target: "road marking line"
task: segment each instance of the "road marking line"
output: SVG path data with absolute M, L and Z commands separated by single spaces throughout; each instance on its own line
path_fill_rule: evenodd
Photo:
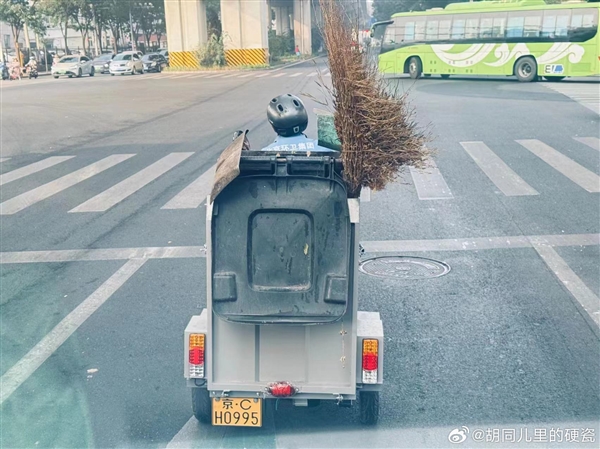
M 7 158 L 0 158 L 0 163 L 7 161 L 12 158 L 8 157 L 5 157 Z
M 59 156 L 55 157 L 49 157 L 45 159 L 0 175 L 0 186 L 38 172 L 56 165 L 60 163 L 73 158 L 75 156 Z
M 205 79 L 215 78 L 223 76 L 223 74 L 221 73 L 218 74 L 205 77 L 207 78 Z
M 165 204 L 161 209 L 194 209 L 204 202 L 204 201 L 211 191 L 214 175 L 216 168 L 216 163 L 194 181 L 186 187 L 178 194 Z
M 72 311 L 21 359 L 3 375 L 0 381 L 2 388 L 0 394 L 0 404 L 10 397 L 14 391 L 28 379 L 73 333 L 121 287 L 146 261 L 145 259 L 133 259 L 128 261 L 96 290 Z
M 297 77 L 303 74 L 301 73 L 303 72 L 300 72 L 290 75 L 290 78 Z
M 313 77 L 319 74 L 316 72 L 312 72 L 307 75 L 309 77 Z
M 323 76 L 325 77 L 331 77 L 331 73 L 328 73 Z
M 600 90 L 597 84 L 586 84 L 574 85 L 549 83 L 544 86 L 568 97 L 594 112 L 600 115 Z
M 252 72 L 250 73 L 241 75 L 241 76 L 238 77 L 240 78 L 246 78 L 254 75 L 254 73 Z
M 257 78 L 259 78 L 267 76 L 271 74 L 271 72 L 265 72 L 267 73 L 263 73 L 255 76 Z
M 234 74 L 230 74 L 223 77 L 224 79 L 227 78 L 232 78 L 237 77 L 241 74 L 239 73 L 232 73 Z
M 192 74 L 188 74 L 179 76 L 180 79 L 189 78 L 195 76 L 195 75 L 193 72 Z
M 177 74 L 173 74 L 169 75 L 165 75 L 161 76 L 161 79 L 167 79 L 174 78 L 180 76 Z
M 595 193 L 600 191 L 600 177 L 553 148 L 538 140 L 534 139 L 529 139 L 525 140 L 517 140 L 518 143 L 527 149 L 565 176 L 589 192 Z
M 116 154 L 107 157 L 97 162 L 43 185 L 8 200 L 0 204 L 0 215 L 11 215 L 23 210 L 28 207 L 52 196 L 122 162 L 136 155 L 134 154 Z
M 287 74 L 284 72 L 277 74 L 272 77 L 273 78 L 277 78 L 283 76 L 284 76 Z
M 434 161 L 430 159 L 426 163 L 426 167 L 422 170 L 410 167 L 410 173 L 417 192 L 418 198 L 421 200 L 434 200 L 453 199 L 453 195 L 450 190 L 446 182 Z
M 185 247 L 156 247 L 91 249 L 69 250 L 33 251 L 11 252 L 0 252 L 0 264 L 46 263 L 55 262 L 102 261 L 140 259 L 168 259 L 191 258 L 200 258 L 205 257 L 206 250 L 204 246 L 189 246 Z
M 90 199 L 69 211 L 69 213 L 92 212 L 103 212 L 114 206 L 177 165 L 195 153 L 186 151 L 185 153 L 172 153 L 162 158 L 149 166 Z
M 520 248 L 530 248 L 534 245 L 543 245 L 556 247 L 579 246 L 595 246 L 600 245 L 600 234 L 559 234 L 561 235 L 529 236 L 509 236 L 431 240 L 409 240 L 365 241 L 361 242 L 366 251 L 372 253 L 403 252 L 469 251 Z M 57 263 L 88 261 L 101 261 L 139 259 L 166 259 L 199 258 L 206 257 L 206 248 L 202 246 L 182 246 L 178 247 L 153 247 L 64 250 L 32 251 L 0 252 L 0 264 Z
M 460 251 L 520 248 L 530 248 L 534 244 L 543 244 L 551 246 L 583 246 L 600 245 L 600 234 L 578 234 L 566 235 L 531 236 L 508 236 L 473 238 L 429 240 L 404 240 L 370 241 L 360 242 L 367 252 L 424 252 L 447 251 Z
M 552 247 L 545 245 L 533 244 L 534 248 L 545 263 L 558 279 L 571 294 L 574 300 L 575 304 L 583 313 L 584 318 L 591 319 L 592 323 L 595 324 L 594 331 L 598 334 L 600 323 L 600 298 L 589 289 L 581 279 L 573 271 L 566 262 Z
M 596 137 L 574 137 L 574 139 L 586 145 L 595 150 L 600 151 L 600 139 Z
M 460 142 L 461 145 L 479 167 L 504 195 L 511 196 L 539 195 L 540 194 L 519 176 L 499 157 L 483 142 Z

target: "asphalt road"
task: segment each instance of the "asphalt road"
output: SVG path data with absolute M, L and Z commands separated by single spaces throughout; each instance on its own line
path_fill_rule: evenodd
M 600 438 L 599 298 L 600 292 L 600 175 L 598 81 L 585 80 L 524 84 L 508 79 L 392 79 L 391 86 L 408 93 L 419 123 L 431 132 L 434 163 L 424 172 L 406 170 L 386 191 L 372 193 L 361 209 L 361 234 L 367 257 L 401 255 L 433 258 L 450 265 L 451 271 L 443 277 L 412 280 L 360 276 L 360 310 L 380 312 L 385 328 L 385 384 L 379 425 L 373 428 L 360 426 L 356 409 L 339 409 L 330 403 L 306 410 L 284 404 L 267 412 L 262 429 L 209 428 L 191 419 L 191 400 L 182 375 L 183 331 L 190 317 L 205 307 L 204 198 L 210 187 L 210 169 L 236 129 L 249 129 L 252 147 L 261 147 L 275 138 L 265 118 L 266 105 L 273 96 L 288 92 L 326 99 L 316 80 L 329 83 L 328 73 L 321 63 L 306 63 L 272 72 L 232 72 L 224 74 L 171 74 L 12 82 L 1 84 L 0 226 L 1 448 L 91 447 L 261 447 L 448 447 L 451 430 L 465 431 L 467 447 L 596 447 Z M 518 444 L 504 438 L 514 430 Z M 315 136 L 314 119 L 307 134 Z M 307 98 L 310 110 L 319 104 Z

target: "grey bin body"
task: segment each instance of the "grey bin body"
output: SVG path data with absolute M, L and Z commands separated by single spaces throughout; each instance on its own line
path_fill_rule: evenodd
M 274 381 L 289 381 L 300 389 L 295 397 L 327 399 L 354 399 L 361 374 L 359 353 L 362 338 L 379 338 L 380 344 L 378 384 L 364 387 L 378 390 L 382 382 L 383 332 L 378 312 L 357 312 L 358 219 L 359 199 L 348 200 L 340 172 L 342 165 L 331 156 L 278 155 L 248 151 L 244 151 L 240 161 L 240 174 L 209 204 L 207 212 L 207 310 L 191 320 L 186 331 L 186 349 L 188 333 L 207 332 L 205 385 L 213 396 L 264 396 L 265 386 Z M 197 380 L 188 379 L 189 386 L 199 386 Z

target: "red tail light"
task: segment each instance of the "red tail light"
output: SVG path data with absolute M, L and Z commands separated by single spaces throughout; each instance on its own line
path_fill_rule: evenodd
M 275 397 L 288 397 L 293 395 L 297 392 L 297 388 L 292 385 L 291 383 L 287 382 L 274 382 L 269 384 L 266 388 L 267 393 Z
M 188 360 L 189 374 L 190 378 L 204 378 L 205 347 L 205 334 L 189 334 L 189 351 Z
M 363 339 L 362 364 L 362 379 L 364 384 L 376 384 L 378 376 L 378 345 L 379 341 L 376 339 Z

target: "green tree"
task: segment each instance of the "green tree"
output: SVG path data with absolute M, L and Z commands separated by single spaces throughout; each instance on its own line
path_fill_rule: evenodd
M 21 54 L 18 39 L 25 23 L 29 20 L 30 8 L 29 2 L 26 0 L 0 0 L 0 21 L 7 23 L 10 26 L 17 55 L 22 65 Z
M 79 9 L 78 0 L 41 0 L 40 5 L 48 16 L 53 24 L 59 27 L 63 36 L 64 40 L 65 53 L 70 55 L 70 51 L 68 47 L 68 35 L 69 25 L 72 21 L 73 17 Z

